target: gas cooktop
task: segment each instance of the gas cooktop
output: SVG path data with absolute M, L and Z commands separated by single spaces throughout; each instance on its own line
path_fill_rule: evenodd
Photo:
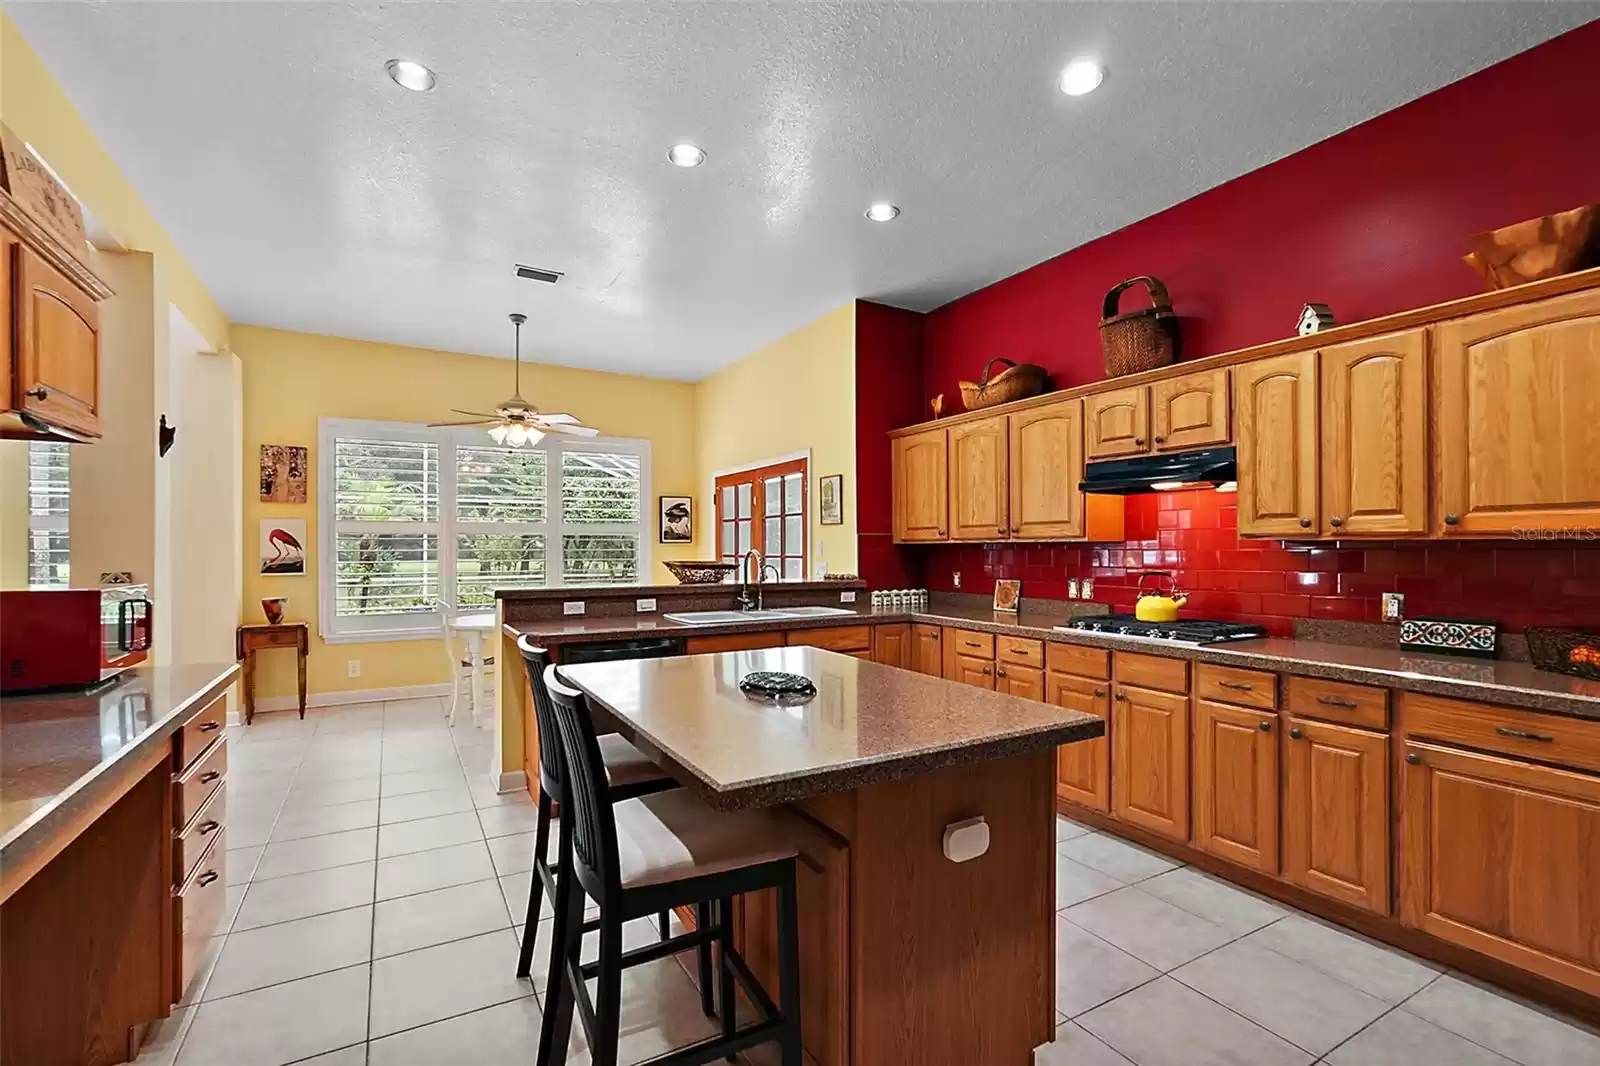
M 1112 615 L 1079 618 L 1054 628 L 1063 631 L 1088 631 L 1149 640 L 1154 642 L 1202 645 L 1264 638 L 1269 635 L 1265 627 L 1258 625 L 1194 619 L 1185 619 L 1168 623 L 1143 622 L 1131 615 Z

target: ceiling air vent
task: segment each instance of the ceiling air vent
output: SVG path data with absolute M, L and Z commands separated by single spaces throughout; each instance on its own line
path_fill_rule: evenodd
M 564 276 L 563 272 L 518 264 L 515 269 L 516 275 L 521 278 L 554 284 Z

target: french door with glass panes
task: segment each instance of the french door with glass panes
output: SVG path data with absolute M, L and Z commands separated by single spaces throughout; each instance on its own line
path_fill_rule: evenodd
M 809 492 L 806 459 L 798 459 L 718 476 L 715 482 L 716 522 L 719 560 L 737 564 L 751 547 L 755 547 L 786 581 L 804 580 L 807 556 Z

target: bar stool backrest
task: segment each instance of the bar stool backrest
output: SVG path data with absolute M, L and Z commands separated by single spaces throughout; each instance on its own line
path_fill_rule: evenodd
M 596 898 L 614 898 L 618 890 L 618 847 L 613 809 L 608 799 L 609 782 L 592 720 L 584 694 L 563 684 L 552 665 L 546 669 L 544 680 L 566 764 L 566 808 L 573 812 L 572 834 L 578 880 Z
M 545 673 L 553 661 L 548 650 L 531 642 L 527 635 L 518 638 L 518 648 L 524 658 L 534 705 L 535 719 L 539 735 L 540 784 L 545 794 L 562 803 L 565 779 L 558 728 L 546 686 Z

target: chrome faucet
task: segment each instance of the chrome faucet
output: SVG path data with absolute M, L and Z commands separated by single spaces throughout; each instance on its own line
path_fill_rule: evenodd
M 740 564 L 740 582 L 741 590 L 737 601 L 742 611 L 760 610 L 764 609 L 764 582 L 766 571 L 771 570 L 776 579 L 781 580 L 781 575 L 775 565 L 766 562 L 763 553 L 752 547 L 745 553 Z M 753 603 L 749 595 L 749 564 L 752 556 L 757 560 L 756 597 Z

